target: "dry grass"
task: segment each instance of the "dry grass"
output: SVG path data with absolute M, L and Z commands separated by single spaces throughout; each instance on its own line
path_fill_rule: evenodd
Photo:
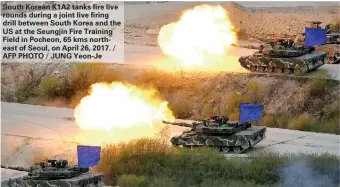
M 174 73 L 169 73 L 162 71 L 150 70 L 142 73 L 134 83 L 136 85 L 143 88 L 154 89 L 158 91 L 163 98 L 169 97 L 168 96 L 168 95 L 182 87 L 180 85 L 184 79 L 179 75 Z
M 312 81 L 310 85 L 310 91 L 309 91 L 311 96 L 323 96 L 325 94 L 326 90 L 326 86 L 325 82 L 327 81 L 320 79 L 316 79 Z
M 257 81 L 250 81 L 246 86 L 246 90 L 245 94 L 241 95 L 241 94 L 235 92 L 227 98 L 225 105 L 226 105 L 226 112 L 228 115 L 230 120 L 239 120 L 239 107 L 241 103 L 253 103 L 262 104 L 262 103 L 264 99 L 264 86 L 260 83 Z
M 121 175 L 118 179 L 118 186 L 121 187 L 147 187 L 148 185 L 148 183 L 146 177 L 142 176 L 128 175 Z
M 169 101 L 169 106 L 176 118 L 200 120 L 199 119 L 206 118 L 208 114 L 224 115 L 228 115 L 230 120 L 239 120 L 239 107 L 240 103 L 254 103 L 264 105 L 264 112 L 265 119 L 261 121 L 270 127 L 289 128 L 297 129 L 286 119 L 294 118 L 305 113 L 310 115 L 310 121 L 324 124 L 322 128 L 317 125 L 310 125 L 305 129 L 297 128 L 303 130 L 322 132 L 340 132 L 336 128 L 333 117 L 325 115 L 331 111 L 327 106 L 335 100 L 334 96 L 338 93 L 339 82 L 327 80 L 328 73 L 321 70 L 316 78 L 309 80 L 294 80 L 282 78 L 269 78 L 264 79 L 251 76 L 237 75 L 229 76 L 231 75 L 216 74 L 218 75 L 188 73 L 184 75 L 175 73 L 167 73 L 162 71 L 148 70 L 149 71 L 139 72 L 133 80 L 129 80 L 129 83 L 137 86 L 143 89 L 156 89 L 155 95 L 162 100 Z M 59 106 L 63 105 L 73 108 L 78 104 L 83 97 L 89 94 L 89 89 L 91 84 L 104 81 L 105 82 L 117 81 L 126 82 L 116 70 L 112 70 L 108 66 L 97 64 L 78 64 L 69 71 L 65 79 L 61 92 L 61 97 L 56 97 L 57 89 L 52 85 L 59 85 L 58 81 L 51 77 L 44 79 L 40 85 L 44 85 L 45 91 L 41 92 L 40 96 L 34 96 L 34 90 L 38 90 L 35 83 L 28 84 L 27 88 L 22 95 L 26 103 L 45 105 Z M 267 112 L 269 112 L 275 119 L 269 119 Z M 48 97 L 56 98 L 52 100 L 43 98 L 50 98 Z M 282 85 L 283 81 L 290 81 L 286 83 Z
M 232 95 L 227 98 L 226 102 L 227 110 L 227 114 L 229 115 L 229 119 L 232 120 L 238 120 L 239 118 L 239 106 L 243 99 L 244 98 L 240 95 L 236 93 L 233 93 Z
M 155 163 L 162 164 L 170 154 L 173 154 L 175 150 L 169 143 L 168 140 L 162 139 L 149 139 L 145 138 L 145 139 L 134 140 L 127 143 L 123 143 L 118 145 L 114 144 L 109 144 L 105 146 L 102 150 L 101 156 L 101 160 L 98 166 L 98 170 L 105 173 L 104 174 L 109 177 L 105 178 L 107 183 L 117 183 L 118 178 L 116 177 L 125 174 L 135 174 L 139 175 L 150 174 L 156 174 L 157 166 L 152 165 Z M 146 167 L 138 167 L 143 164 Z
M 264 87 L 260 82 L 253 80 L 249 82 L 246 87 L 246 97 L 248 101 L 248 102 L 255 103 L 259 103 L 263 102 L 264 94 Z
M 331 32 L 340 32 L 340 18 L 338 18 L 336 19 L 330 23 L 330 28 Z
M 155 139 L 141 139 L 119 145 L 108 145 L 102 148 L 101 160 L 97 170 L 104 173 L 106 185 L 116 185 L 118 184 L 132 186 L 144 185 L 153 186 L 163 186 L 167 187 L 182 186 L 193 186 L 197 187 L 204 186 L 266 186 L 273 186 L 285 179 L 280 171 L 288 166 L 293 166 L 301 160 L 305 160 L 308 164 L 309 171 L 327 176 L 331 183 L 337 184 L 339 180 L 338 176 L 339 172 L 339 158 L 335 156 L 329 155 L 313 156 L 315 155 L 283 155 L 279 156 L 275 154 L 261 154 L 244 162 L 243 160 L 235 159 L 227 159 L 222 155 L 217 153 L 212 149 L 207 148 L 199 149 L 175 149 L 166 142 Z
M 303 114 L 294 119 L 289 122 L 288 127 L 290 129 L 300 130 L 304 130 L 308 128 L 308 127 L 311 123 L 312 122 L 309 115 L 307 114 Z
M 61 96 L 63 87 L 63 81 L 59 78 L 52 76 L 45 76 L 47 77 L 43 77 L 41 81 L 37 90 L 38 95 L 42 98 L 51 99 Z
M 84 64 L 77 64 L 69 70 L 66 77 L 66 81 L 65 96 L 68 98 L 70 98 L 80 91 L 85 91 L 89 89 L 92 84 L 103 82 L 111 83 L 112 82 L 121 80 L 121 75 L 117 72 L 109 68 L 110 67 L 105 64 L 97 63 L 88 63 Z
M 173 113 L 175 117 L 180 119 L 184 119 L 188 118 L 192 116 L 193 103 L 188 100 L 181 100 L 177 99 L 179 100 L 174 100 L 173 102 L 169 103 L 169 107 Z
M 276 123 L 275 121 L 275 117 L 270 115 L 267 115 L 263 117 L 261 121 L 261 125 L 272 127 L 274 127 Z

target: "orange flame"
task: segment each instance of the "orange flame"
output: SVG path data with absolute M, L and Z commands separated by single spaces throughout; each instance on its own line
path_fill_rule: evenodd
M 158 37 L 158 42 L 164 54 L 165 54 L 180 61 L 185 66 L 193 67 L 194 66 L 198 67 L 217 66 L 220 68 L 220 63 L 233 63 L 237 62 L 237 58 L 232 59 L 228 57 L 228 50 L 232 43 L 235 43 L 237 39 L 234 27 L 230 21 L 228 16 L 228 12 L 220 6 L 201 5 L 184 12 L 182 16 L 178 22 L 171 23 L 162 27 Z
M 84 97 L 74 111 L 74 115 L 76 123 L 82 130 L 89 131 L 100 131 L 109 132 L 110 136 L 105 137 L 100 135 L 97 135 L 90 140 L 89 134 L 78 137 L 82 141 L 89 139 L 87 143 L 100 139 L 105 139 L 106 142 L 115 142 L 117 143 L 137 138 L 148 137 L 154 136 L 163 127 L 162 120 L 174 121 L 173 113 L 167 108 L 167 102 L 158 100 L 154 98 L 154 90 L 143 90 L 131 85 L 126 85 L 116 82 L 110 84 L 101 83 L 95 84 L 91 86 L 92 89 L 90 95 Z M 105 140 L 101 140 L 98 142 L 102 142 Z

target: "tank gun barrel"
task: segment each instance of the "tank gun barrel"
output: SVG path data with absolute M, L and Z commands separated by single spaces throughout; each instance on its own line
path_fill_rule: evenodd
M 165 124 L 167 124 L 180 126 L 189 127 L 193 127 L 193 124 L 180 122 L 175 122 L 161 121 Z
M 20 167 L 14 167 L 1 165 L 1 168 L 9 169 L 21 171 L 30 172 L 31 170 L 31 169 Z

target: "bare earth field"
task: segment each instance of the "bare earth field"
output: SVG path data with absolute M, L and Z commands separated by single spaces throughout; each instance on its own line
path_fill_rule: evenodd
M 303 33 L 305 28 L 308 24 L 307 21 L 322 21 L 324 26 L 325 25 L 335 20 L 340 13 L 339 6 L 336 2 L 326 3 L 328 2 L 317 4 L 299 3 L 287 5 L 282 7 L 284 3 L 274 3 L 270 4 L 262 2 L 255 5 L 249 2 L 239 3 L 209 3 L 211 2 L 203 4 L 220 5 L 229 13 L 231 23 L 238 29 L 247 34 L 246 39 L 264 39 L 269 37 L 272 38 L 272 35 L 284 35 L 295 36 L 298 34 Z M 125 43 L 134 44 L 157 46 L 157 35 L 155 34 L 164 25 L 176 21 L 180 18 L 182 12 L 196 5 L 201 5 L 197 3 L 179 2 L 181 3 L 170 2 L 170 3 L 146 5 L 139 5 L 135 7 L 131 6 L 126 6 L 125 11 L 126 26 L 125 33 Z M 146 31 L 150 28 L 149 32 Z
M 251 41 L 257 41 L 264 38 L 272 38 L 273 34 L 278 35 L 287 35 L 294 36 L 299 33 L 303 32 L 306 25 L 306 21 L 315 20 L 319 20 L 326 24 L 334 20 L 340 13 L 336 2 L 313 3 L 300 5 L 301 3 L 294 4 L 274 3 L 270 4 L 264 3 L 256 4 L 244 2 L 239 4 L 233 3 L 208 3 L 215 5 L 220 5 L 228 11 L 232 24 L 238 29 L 242 30 L 244 39 L 237 42 L 246 45 Z M 125 64 L 137 66 L 154 65 L 167 61 L 168 59 L 162 52 L 157 43 L 157 38 L 159 30 L 163 25 L 170 23 L 179 19 L 182 12 L 200 3 L 189 2 L 170 2 L 166 3 L 138 4 L 125 5 L 125 36 L 124 41 L 126 44 L 124 48 Z M 71 65 L 67 63 L 51 65 L 52 64 L 39 63 L 33 66 L 25 63 L 11 65 L 5 64 L 2 60 L 2 76 L 1 85 L 3 90 L 1 95 L 3 99 L 8 95 L 12 95 L 25 81 L 28 74 L 34 74 L 42 77 L 48 75 L 52 75 L 57 72 L 59 74 L 65 74 L 68 69 Z M 340 69 L 339 65 L 329 65 L 327 64 L 318 69 L 323 69 L 330 73 L 336 80 L 340 80 Z M 248 55 L 256 50 L 237 48 L 231 48 L 231 55 L 235 56 Z M 236 72 L 249 72 L 239 66 Z M 238 65 L 238 61 L 233 61 L 236 67 Z

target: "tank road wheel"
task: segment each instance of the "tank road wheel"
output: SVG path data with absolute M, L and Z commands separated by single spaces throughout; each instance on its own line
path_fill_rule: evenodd
M 192 149 L 193 147 L 190 145 L 185 145 L 184 147 L 188 149 Z
M 250 146 L 250 142 L 248 141 L 244 141 L 243 143 L 242 141 L 241 147 L 244 151 L 245 150 L 249 148 Z
M 334 57 L 332 57 L 330 56 L 328 60 L 328 61 L 329 64 L 333 64 L 334 62 Z
M 308 69 L 307 65 L 298 66 L 300 65 L 298 65 L 294 70 L 294 72 L 296 75 L 300 75 L 308 71 Z
M 267 72 L 273 72 L 274 71 L 274 67 L 269 67 L 271 66 L 267 67 Z
M 284 68 L 277 68 L 277 73 L 283 73 L 284 72 Z
M 242 149 L 240 146 L 235 146 L 237 147 L 233 147 L 233 151 L 238 154 L 241 153 Z
M 229 147 L 222 147 L 221 149 L 224 154 L 226 154 L 230 151 Z
M 290 74 L 292 71 L 290 68 L 284 68 L 284 74 Z
M 250 66 L 250 70 L 252 71 L 256 71 L 257 68 L 255 67 L 257 66 L 251 65 Z
M 265 67 L 261 66 L 259 66 L 258 69 L 258 71 L 263 72 L 265 71 Z
M 215 148 L 217 152 L 221 152 L 221 147 L 215 147 Z
M 294 69 L 294 73 L 297 75 L 303 74 L 302 73 L 300 69 L 299 69 Z

